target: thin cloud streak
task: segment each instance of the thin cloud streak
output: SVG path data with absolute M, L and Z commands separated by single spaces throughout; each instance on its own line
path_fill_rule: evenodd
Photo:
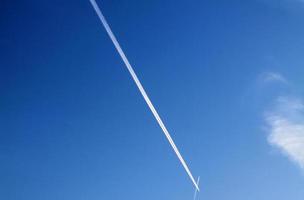
M 138 88 L 146 102 L 164 133 L 170 144 L 177 156 L 186 171 L 192 182 L 198 191 L 199 191 L 199 189 L 198 185 L 195 181 L 190 170 L 187 165 L 180 153 L 169 133 L 156 110 L 153 105 L 143 87 L 137 76 L 119 44 L 111 29 L 102 13 L 97 4 L 95 0 L 90 0 L 91 3 L 95 11 L 102 23 L 107 32 L 115 47 L 123 61 L 125 65 L 130 73 Z
M 262 78 L 264 82 L 278 82 L 287 83 L 287 81 L 281 74 L 273 72 L 268 72 L 263 74 L 262 73 Z

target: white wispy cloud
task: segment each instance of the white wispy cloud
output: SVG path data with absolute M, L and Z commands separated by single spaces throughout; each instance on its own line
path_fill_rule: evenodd
M 302 101 L 298 98 L 284 97 L 279 97 L 276 101 L 273 109 L 265 114 L 265 119 L 269 127 L 269 131 L 268 142 L 272 145 L 276 147 L 285 155 L 292 161 L 297 164 L 304 170 L 304 105 Z
M 287 81 L 281 74 L 273 72 L 266 72 L 268 73 L 263 73 L 261 76 L 263 81 L 266 82 L 278 82 L 287 83 Z

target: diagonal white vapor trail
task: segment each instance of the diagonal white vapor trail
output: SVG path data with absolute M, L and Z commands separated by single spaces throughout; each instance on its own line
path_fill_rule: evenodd
M 189 176 L 195 187 L 199 192 L 199 188 L 198 185 L 194 179 L 191 172 L 188 167 L 186 163 L 180 153 L 174 142 L 165 126 L 160 117 L 149 98 L 142 85 L 134 71 L 126 56 L 123 51 L 118 42 L 106 20 L 98 6 L 95 0 L 90 0 L 91 3 L 108 34 L 112 41 L 115 47 L 122 59 L 127 68 L 136 84 L 142 95 L 149 107 L 153 114 L 168 140 L 181 163 Z

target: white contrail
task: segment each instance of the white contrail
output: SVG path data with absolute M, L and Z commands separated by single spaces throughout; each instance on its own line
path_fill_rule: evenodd
M 115 47 L 122 59 L 131 75 L 142 95 L 149 107 L 157 121 L 164 133 L 176 154 L 186 171 L 193 183 L 197 190 L 199 191 L 199 188 L 192 175 L 188 167 L 176 146 L 171 137 L 169 133 L 157 112 L 149 98 L 138 78 L 128 60 L 118 42 L 106 20 L 98 6 L 95 0 L 90 0 L 91 3 L 102 23 L 113 43 Z
M 197 194 L 197 190 L 198 192 L 197 188 L 195 188 L 194 197 L 193 199 L 196 200 Z M 200 177 L 198 177 L 198 179 L 196 183 L 198 184 L 196 185 L 199 185 Z

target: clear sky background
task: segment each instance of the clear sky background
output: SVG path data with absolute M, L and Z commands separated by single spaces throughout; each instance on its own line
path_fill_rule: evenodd
M 304 127 L 303 103 L 304 93 L 304 3 L 299 0 L 238 0 L 172 1 L 98 0 L 100 6 L 129 59 L 173 137 L 194 175 L 201 176 L 199 199 L 218 200 L 304 200 Z M 194 188 L 118 55 L 88 0 L 76 1 L 62 0 L 42 1 L 34 0 L 18 1 L 2 0 L 0 4 L 0 199 L 7 200 L 134 200 L 138 199 L 153 200 L 192 200 Z

